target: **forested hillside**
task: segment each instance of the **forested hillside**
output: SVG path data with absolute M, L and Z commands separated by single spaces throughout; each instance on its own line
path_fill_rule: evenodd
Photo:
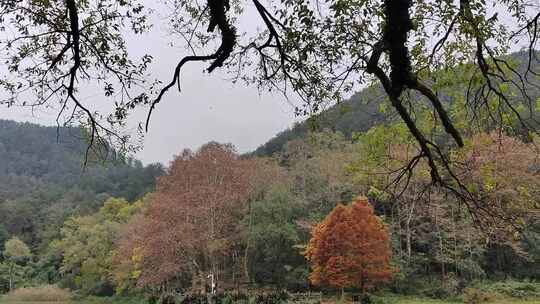
M 364 132 L 368 130 L 372 127 L 389 119 L 391 119 L 390 114 L 381 112 L 381 106 L 383 105 L 385 97 L 381 89 L 377 87 L 373 87 L 361 91 L 355 94 L 347 100 L 331 107 L 318 115 L 312 117 L 307 120 L 296 124 L 291 128 L 283 131 L 279 133 L 273 138 L 256 149 L 253 154 L 259 156 L 269 156 L 278 151 L 282 150 L 284 146 L 288 141 L 305 137 L 311 131 L 322 130 L 327 129 L 340 132 L 349 138 L 353 132 Z
M 540 0 L 421 0 L 280 0 L 276 1 L 184 0 L 0 0 L 0 105 L 9 117 L 17 117 L 12 108 L 55 115 L 59 128 L 0 120 L 0 304 L 392 304 L 447 303 L 539 304 L 540 293 Z M 261 104 L 240 105 L 241 99 L 250 98 L 249 87 L 259 90 L 264 99 L 295 99 L 294 112 L 309 118 L 282 132 L 250 154 L 239 154 L 234 143 L 210 142 L 174 153 L 171 164 L 146 165 L 124 154 L 139 149 L 145 131 L 158 137 L 156 148 L 182 146 L 204 138 L 220 138 L 250 120 L 263 128 L 280 111 Z M 246 134 L 228 134 L 228 138 L 246 139 Z M 170 134 L 187 130 L 189 137 Z
M 540 284 L 529 282 L 540 280 L 540 174 L 537 148 L 540 143 L 539 134 L 523 132 L 518 115 L 527 120 L 538 117 L 540 105 L 532 111 L 494 117 L 482 112 L 472 122 L 463 104 L 468 100 L 465 91 L 457 89 L 464 83 L 456 74 L 469 73 L 465 66 L 463 70 L 441 72 L 447 84 L 439 90 L 448 112 L 465 137 L 464 147 L 452 146 L 444 129 L 433 124 L 433 112 L 430 106 L 415 108 L 414 118 L 420 129 L 447 150 L 451 158 L 447 163 L 449 175 L 443 176 L 454 189 L 433 183 L 429 165 L 419 152 L 417 143 L 403 122 L 396 118 L 374 86 L 359 93 L 355 97 L 281 134 L 250 155 L 239 155 L 233 145 L 210 142 L 195 150 L 182 150 L 166 170 L 160 165 L 145 166 L 133 159 L 112 158 L 102 162 L 92 161 L 82 170 L 87 145 L 79 129 L 46 127 L 0 120 L 1 183 L 0 188 L 0 291 L 12 296 L 22 287 L 54 284 L 81 296 L 130 296 L 181 303 L 185 296 L 217 292 L 226 297 L 255 291 L 258 297 L 269 289 L 284 289 L 290 292 L 321 291 L 334 295 L 338 292 L 385 293 L 440 298 L 487 296 L 494 290 L 498 297 L 540 297 Z M 525 88 L 538 99 L 537 79 Z M 209 278 L 217 282 L 217 291 L 209 284 Z
M 45 245 L 59 233 L 59 227 L 69 215 L 94 213 L 108 197 L 123 197 L 130 200 L 137 199 L 154 188 L 155 177 L 164 173 L 160 164 L 144 166 L 137 160 L 130 159 L 124 160 L 111 158 L 103 162 L 92 162 L 84 169 L 83 165 L 87 144 L 80 129 L 48 127 L 5 120 L 0 120 L 0 230 L 1 244 L 9 236 L 18 236 L 34 249 Z
M 378 83 L 354 94 L 348 99 L 331 107 L 317 115 L 309 118 L 303 122 L 297 123 L 291 128 L 283 131 L 256 149 L 253 154 L 259 156 L 269 156 L 276 152 L 281 150 L 288 141 L 306 137 L 310 131 L 321 131 L 326 129 L 340 132 L 350 139 L 354 132 L 364 132 L 379 124 L 399 120 L 399 116 L 392 109 L 388 102 L 386 94 Z M 527 68 L 527 52 L 517 52 L 508 56 L 508 60 L 516 66 L 512 67 L 522 76 L 514 76 L 513 81 L 524 87 L 531 102 L 534 103 L 540 96 L 540 80 L 532 75 L 525 77 L 524 72 Z M 464 84 L 456 79 L 447 79 L 445 84 L 440 89 L 441 98 L 447 107 L 462 106 L 462 104 L 451 105 L 457 101 L 452 97 L 454 91 L 464 93 Z M 535 70 L 540 66 L 539 62 L 533 61 L 530 69 Z M 520 92 L 514 92 L 512 95 L 517 99 L 522 98 Z M 439 76 L 445 80 L 444 70 Z M 417 94 L 413 94 L 411 98 L 420 98 Z M 529 117 L 529 113 L 525 113 L 524 117 Z M 466 69 L 461 67 L 464 74 Z M 454 73 L 459 76 L 459 71 Z

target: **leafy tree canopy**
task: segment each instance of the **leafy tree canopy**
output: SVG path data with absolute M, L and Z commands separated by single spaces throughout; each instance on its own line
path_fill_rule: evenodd
M 365 198 L 360 197 L 349 206 L 339 205 L 320 223 L 314 228 L 311 239 L 305 254 L 312 267 L 310 278 L 311 282 L 316 285 L 326 285 L 339 288 L 355 287 L 364 292 L 375 287 L 380 283 L 390 282 L 394 270 L 390 265 L 392 251 L 390 244 L 388 229 L 381 219 L 374 214 L 373 208 Z
M 14 237 L 5 242 L 4 249 L 4 253 L 3 253 L 5 258 L 11 261 L 18 262 L 22 261 L 31 257 L 31 252 L 27 245 L 18 238 Z

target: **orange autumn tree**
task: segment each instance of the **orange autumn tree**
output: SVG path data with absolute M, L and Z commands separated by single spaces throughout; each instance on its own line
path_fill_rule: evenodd
M 389 282 L 392 278 L 394 271 L 390 264 L 391 256 L 391 247 L 388 229 L 379 217 L 374 214 L 374 209 L 365 197 L 358 197 L 351 205 L 345 206 L 340 204 L 320 223 L 314 229 L 305 254 L 312 267 L 310 279 L 313 284 L 319 286 L 329 286 L 339 288 L 343 291 L 344 288 L 359 288 L 363 294 L 374 287 L 379 283 Z

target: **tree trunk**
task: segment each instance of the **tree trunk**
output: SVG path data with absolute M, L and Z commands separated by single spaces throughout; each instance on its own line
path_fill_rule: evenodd
M 249 254 L 248 256 L 249 250 L 251 237 L 252 221 L 252 204 L 250 200 L 249 205 L 249 213 L 248 232 L 248 236 L 246 241 L 246 245 L 244 255 L 244 262 L 243 260 L 244 272 L 245 279 L 248 283 L 250 281 L 249 276 L 248 264 L 248 260 Z
M 412 248 L 411 241 L 412 243 L 411 237 L 412 239 L 411 233 L 412 235 L 410 224 L 413 217 L 415 206 L 415 200 L 413 200 L 413 201 L 408 214 L 406 224 L 406 237 L 407 255 L 408 261 L 406 262 L 410 263 L 411 258 L 412 254 Z
M 404 259 L 403 258 L 403 234 L 402 227 L 401 208 L 401 204 L 398 203 L 397 212 L 398 233 L 399 240 L 399 244 L 398 249 L 399 247 L 399 252 L 400 260 Z
M 9 291 L 11 292 L 13 289 L 13 275 L 14 267 L 14 263 L 10 263 L 9 272 Z
M 454 248 L 454 262 L 455 272 L 456 276 L 459 276 L 458 254 L 458 248 L 457 231 L 456 218 L 455 220 L 454 208 L 455 207 L 451 206 L 451 219 L 453 224 L 453 228 Z

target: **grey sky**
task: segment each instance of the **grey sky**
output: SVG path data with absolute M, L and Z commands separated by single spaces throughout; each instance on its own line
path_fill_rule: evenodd
M 182 92 L 172 89 L 167 93 L 153 114 L 149 133 L 145 137 L 143 150 L 135 156 L 145 163 L 160 162 L 167 164 L 174 156 L 186 148 L 195 149 L 207 142 L 212 140 L 234 144 L 240 152 L 251 151 L 278 133 L 300 119 L 294 116 L 293 107 L 278 94 L 271 94 L 267 92 L 260 92 L 254 87 L 247 87 L 242 83 L 233 85 L 219 69 L 210 75 L 202 71 L 209 65 L 194 63 L 184 67 L 181 75 Z M 129 36 L 127 40 L 131 55 L 135 58 L 147 53 L 155 57 L 151 67 L 152 78 L 157 78 L 165 82 L 170 81 L 174 67 L 183 56 L 189 54 L 184 48 L 170 46 L 171 41 L 178 45 L 182 42 L 179 37 L 171 36 L 167 29 L 167 10 L 161 1 L 144 0 L 146 5 L 155 10 L 151 20 L 154 27 L 151 32 L 140 36 Z M 54 124 L 57 112 L 53 109 L 40 109 L 33 113 L 28 109 L 3 109 L 0 113 L 0 118 L 12 119 L 50 125 Z M 99 87 L 86 86 L 81 88 L 80 100 L 104 112 L 110 112 L 113 105 L 98 102 L 104 91 Z M 261 20 L 257 17 L 250 1 L 241 0 L 246 11 L 240 21 L 240 29 L 252 31 L 262 27 Z M 129 120 L 130 125 L 134 126 L 145 119 L 148 109 L 139 109 Z M 508 13 L 501 11 L 502 16 Z
M 227 75 L 218 70 L 210 74 L 203 72 L 209 63 L 195 63 L 185 66 L 182 71 L 181 78 L 182 93 L 175 89 L 169 91 L 164 99 L 155 110 L 152 118 L 149 132 L 146 136 L 144 150 L 137 156 L 146 163 L 154 161 L 168 162 L 173 156 L 185 148 L 195 149 L 208 141 L 229 142 L 235 145 L 240 152 L 251 151 L 268 140 L 277 133 L 292 125 L 293 121 L 298 120 L 294 113 L 294 109 L 277 93 L 260 92 L 254 87 L 247 87 L 242 83 L 233 84 L 226 79 Z M 168 46 L 172 39 L 177 44 L 181 44 L 179 37 L 173 37 L 168 33 L 167 24 L 162 21 L 166 19 L 166 9 L 154 1 L 146 0 L 147 5 L 156 8 L 156 18 L 154 32 L 145 38 L 142 47 L 147 49 L 147 53 L 154 55 L 153 74 L 166 81 L 171 79 L 174 66 L 184 55 L 189 54 L 184 48 Z M 253 15 L 254 11 L 251 7 L 251 2 L 247 1 L 245 5 L 246 9 L 240 24 L 241 29 L 254 29 L 260 26 L 260 20 Z M 136 49 L 141 46 L 140 42 L 136 42 Z M 146 113 L 139 113 L 143 119 Z
M 185 148 L 195 149 L 207 142 L 212 140 L 234 144 L 240 152 L 249 152 L 265 142 L 278 132 L 292 125 L 295 118 L 292 107 L 279 94 L 260 93 L 255 87 L 246 87 L 242 82 L 234 85 L 219 71 L 209 74 L 202 72 L 209 64 L 192 64 L 185 67 L 182 72 L 182 92 L 172 88 L 166 95 L 153 113 L 150 130 L 145 137 L 143 150 L 135 156 L 145 163 L 160 162 L 167 164 L 175 154 L 179 153 Z M 168 34 L 166 26 L 163 6 L 155 1 L 146 0 L 146 4 L 156 10 L 155 25 L 151 32 L 142 36 L 129 36 L 128 43 L 131 54 L 135 57 L 147 53 L 155 57 L 151 68 L 152 76 L 166 82 L 170 81 L 175 64 L 188 52 L 182 48 L 169 46 L 170 41 L 180 43 L 179 39 Z M 3 109 L 0 113 L 0 118 L 50 125 L 54 124 L 56 110 L 39 109 L 33 113 L 28 109 Z M 102 94 L 102 89 L 81 88 L 81 101 L 94 104 Z M 130 118 L 129 123 L 133 125 L 145 118 L 146 110 L 142 108 Z M 242 21 L 242 27 L 253 28 L 258 26 L 256 18 L 250 18 L 249 10 L 246 19 Z M 111 111 L 111 104 L 103 106 L 102 110 Z

